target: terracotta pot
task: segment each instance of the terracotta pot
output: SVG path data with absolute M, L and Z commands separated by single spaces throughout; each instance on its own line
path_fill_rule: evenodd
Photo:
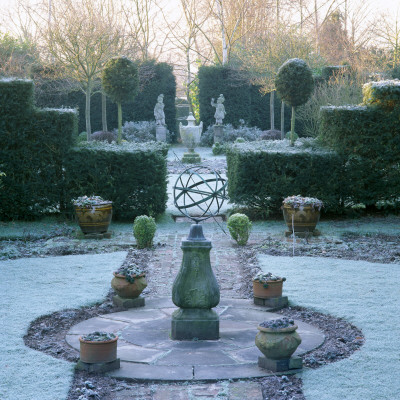
M 144 274 L 136 277 L 133 283 L 127 281 L 124 275 L 116 274 L 114 271 L 114 277 L 111 282 L 111 286 L 120 297 L 125 298 L 137 298 L 147 286 L 147 282 Z
M 282 297 L 283 280 L 281 279 L 276 281 L 271 281 L 261 282 L 257 280 L 253 280 L 253 291 L 254 297 L 265 299 L 278 297 Z M 267 287 L 264 287 L 264 284 L 267 284 Z
M 266 328 L 258 326 L 258 332 L 255 339 L 255 344 L 259 349 L 267 358 L 277 360 L 290 358 L 300 344 L 301 343 L 301 339 L 296 330 L 298 328 L 297 324 L 287 328 L 276 329 Z
M 301 209 L 295 209 L 287 205 L 283 205 L 282 208 L 285 221 L 290 232 L 294 231 L 293 230 L 292 223 L 292 218 L 294 214 L 294 219 L 293 223 L 295 232 L 313 232 L 320 218 L 320 211 L 311 206 L 305 206 Z
M 80 343 L 80 361 L 87 363 L 106 363 L 111 362 L 117 359 L 117 344 L 118 336 L 112 340 L 106 341 L 84 341 L 81 336 L 79 339 Z
M 76 215 L 79 225 L 81 229 L 84 234 L 98 233 L 98 234 L 107 232 L 109 225 L 111 221 L 112 213 L 112 202 L 102 204 L 90 206 L 90 208 L 83 207 L 79 207 L 75 206 Z

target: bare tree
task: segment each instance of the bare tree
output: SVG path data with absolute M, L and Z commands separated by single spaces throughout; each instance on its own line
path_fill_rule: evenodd
M 42 47 L 42 54 L 48 54 L 50 62 L 54 64 L 61 75 L 67 76 L 78 82 L 81 90 L 85 93 L 86 99 L 85 114 L 87 135 L 89 140 L 91 132 L 90 109 L 91 97 L 104 63 L 111 57 L 120 52 L 121 36 L 119 28 L 115 23 L 115 12 L 112 0 L 53 0 L 50 23 L 48 17 L 48 4 L 46 0 L 34 10 L 27 7 L 26 12 L 34 23 L 39 33 Z

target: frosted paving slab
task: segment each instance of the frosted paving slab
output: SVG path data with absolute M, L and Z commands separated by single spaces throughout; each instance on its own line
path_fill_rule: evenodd
M 169 299 L 158 299 L 154 301 L 146 301 L 146 306 L 142 310 L 134 309 L 124 312 L 103 315 L 100 319 L 106 319 L 111 323 L 124 325 L 119 332 L 120 338 L 118 342 L 118 356 L 121 360 L 122 368 L 109 374 L 117 378 L 132 379 L 140 381 L 160 381 L 211 380 L 249 378 L 254 378 L 271 375 L 269 371 L 260 369 L 257 364 L 258 358 L 261 354 L 255 345 L 255 337 L 258 331 L 256 326 L 266 319 L 279 318 L 278 314 L 265 311 L 265 307 L 257 307 L 248 300 L 222 298 L 220 303 L 224 305 L 218 308 L 221 312 L 219 340 L 177 341 L 171 339 L 171 314 L 165 310 L 172 311 L 172 307 L 162 308 L 168 305 Z M 311 325 L 298 321 L 300 337 L 304 331 L 303 347 L 298 352 L 309 351 L 321 345 L 325 338 L 323 333 Z M 85 322 L 92 327 L 95 317 L 79 324 L 79 329 L 72 327 L 70 331 L 74 332 L 85 329 Z M 79 344 L 73 335 L 67 335 L 68 343 L 78 350 Z M 120 321 L 122 313 L 124 322 Z M 143 321 L 143 315 L 148 319 Z M 153 314 L 155 319 L 150 320 Z

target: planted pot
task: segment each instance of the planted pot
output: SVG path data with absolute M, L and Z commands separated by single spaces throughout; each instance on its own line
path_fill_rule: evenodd
M 302 341 L 300 337 L 296 331 L 298 327 L 293 321 L 286 318 L 281 319 L 264 322 L 257 327 L 259 331 L 256 336 L 255 343 L 259 350 L 263 353 L 266 358 L 277 360 L 286 359 L 290 358 Z M 278 325 L 277 327 L 273 327 L 274 323 Z
M 304 197 L 300 196 L 291 196 L 284 199 L 282 206 L 283 214 L 285 222 L 290 232 L 312 232 L 314 231 L 320 218 L 320 211 L 323 206 L 323 202 L 315 198 Z
M 73 201 L 75 208 L 76 218 L 81 229 L 84 234 L 99 234 L 106 233 L 110 224 L 112 216 L 112 202 L 110 201 L 104 200 L 98 196 L 87 197 L 86 195 Z
M 87 335 L 79 337 L 80 345 L 80 360 L 85 363 L 91 364 L 96 363 L 107 363 L 115 361 L 117 358 L 117 344 L 118 336 L 113 334 L 109 334 L 102 332 L 94 332 L 94 333 Z
M 280 297 L 282 296 L 283 282 L 286 281 L 286 278 L 276 276 L 271 273 L 264 274 L 260 274 L 256 275 L 253 279 L 253 291 L 254 297 L 265 299 Z
M 145 274 L 141 268 L 136 265 L 131 265 L 129 266 L 123 266 L 113 273 L 114 277 L 111 282 L 111 285 L 119 297 L 130 299 L 137 298 L 147 286 Z

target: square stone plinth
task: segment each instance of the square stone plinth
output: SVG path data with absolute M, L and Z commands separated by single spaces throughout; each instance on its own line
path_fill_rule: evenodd
M 116 360 L 106 363 L 89 363 L 83 362 L 79 360 L 75 368 L 78 370 L 83 370 L 89 372 L 93 372 L 102 373 L 111 371 L 120 368 L 120 360 L 118 357 Z
M 144 307 L 145 305 L 145 298 L 139 296 L 139 297 L 132 299 L 127 298 L 123 298 L 117 295 L 113 297 L 113 303 L 118 307 L 126 308 L 127 309 L 131 308 Z
M 302 369 L 302 357 L 292 357 L 288 359 L 275 360 L 260 356 L 258 359 L 258 367 L 269 370 L 275 372 L 279 372 Z
M 256 297 L 254 297 L 254 304 L 262 306 L 265 306 L 274 309 L 279 309 L 284 307 L 288 305 L 288 297 L 286 296 L 282 296 L 278 297 L 270 298 L 265 299 Z
M 219 317 L 213 310 L 190 309 L 182 310 L 184 309 L 179 309 L 172 314 L 171 327 L 171 338 L 174 340 L 219 340 Z

